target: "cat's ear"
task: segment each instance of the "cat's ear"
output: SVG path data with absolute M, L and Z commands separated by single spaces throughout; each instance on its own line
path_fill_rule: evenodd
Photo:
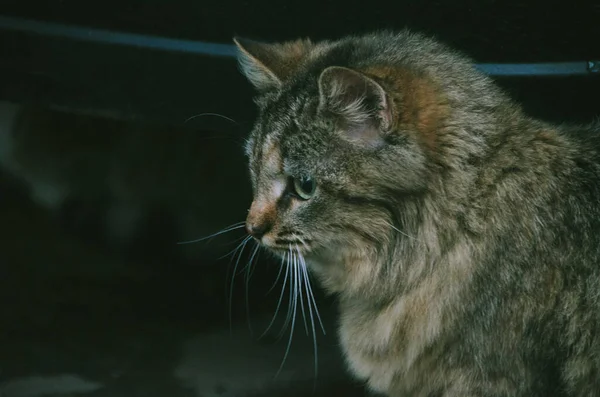
M 279 88 L 285 80 L 294 74 L 302 60 L 308 55 L 313 46 L 309 39 L 280 43 L 265 43 L 252 40 L 235 37 L 234 41 L 238 49 L 238 60 L 241 69 L 244 74 L 255 87 L 258 91 L 266 91 Z
M 360 72 L 343 67 L 332 66 L 324 70 L 321 74 L 318 81 L 320 100 L 320 109 L 329 111 L 338 117 L 341 122 L 341 130 L 345 138 L 355 143 L 370 147 L 377 147 L 384 143 L 384 136 L 392 126 L 393 120 L 393 110 L 386 92 L 382 86 L 371 78 Z

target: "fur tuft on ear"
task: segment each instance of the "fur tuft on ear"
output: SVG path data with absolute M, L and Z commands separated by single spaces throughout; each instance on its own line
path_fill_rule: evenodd
M 340 118 L 343 135 L 351 141 L 372 147 L 376 147 L 383 143 L 383 137 L 392 125 L 393 112 L 386 93 L 382 86 L 374 80 L 362 73 L 343 67 L 333 66 L 325 69 L 321 74 L 318 81 L 320 100 L 320 109 L 331 112 Z
M 238 49 L 238 60 L 241 70 L 258 91 L 266 91 L 280 88 L 284 81 L 289 78 L 297 71 L 299 66 L 314 46 L 308 39 L 274 44 L 258 42 L 257 41 L 235 37 L 234 41 Z

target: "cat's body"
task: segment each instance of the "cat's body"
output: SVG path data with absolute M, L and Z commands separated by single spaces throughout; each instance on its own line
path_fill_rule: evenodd
M 255 197 L 246 223 L 250 232 L 268 248 L 282 255 L 290 249 L 302 256 L 327 290 L 338 295 L 340 303 L 340 337 L 351 371 L 375 390 L 390 396 L 600 396 L 600 126 L 555 126 L 530 118 L 463 56 L 425 37 L 407 32 L 396 34 L 386 32 L 314 44 L 308 41 L 272 45 L 239 40 L 241 67 L 258 90 L 259 117 L 247 145 Z

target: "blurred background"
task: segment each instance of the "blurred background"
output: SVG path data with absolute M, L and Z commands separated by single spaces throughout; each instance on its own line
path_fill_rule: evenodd
M 289 290 L 284 290 L 280 264 L 246 240 L 242 225 L 252 197 L 242 147 L 255 116 L 251 86 L 237 70 L 230 39 L 235 35 L 271 41 L 308 37 L 316 41 L 381 29 L 408 28 L 430 34 L 470 55 L 532 115 L 553 122 L 590 122 L 599 115 L 600 74 L 589 61 L 600 60 L 598 28 L 599 2 L 466 0 L 462 1 L 326 2 L 103 0 L 2 0 L 0 7 L 0 397 L 73 396 L 114 397 L 245 396 L 363 396 L 367 393 L 347 376 L 336 339 L 335 301 L 313 288 L 327 335 L 317 330 L 318 362 L 315 366 L 313 336 L 298 317 L 288 355 L 290 324 L 286 324 Z M 181 245 L 225 230 L 229 231 L 209 239 Z M 530 64 L 550 63 L 543 68 L 531 68 Z

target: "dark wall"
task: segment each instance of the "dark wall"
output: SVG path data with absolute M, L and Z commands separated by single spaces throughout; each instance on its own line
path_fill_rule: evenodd
M 310 1 L 290 1 L 256 0 L 252 1 L 148 0 L 3 0 L 1 14 L 110 29 L 228 43 L 233 34 L 248 35 L 270 40 L 310 36 L 317 39 L 334 37 L 376 29 L 408 27 L 438 35 L 451 44 L 461 47 L 482 62 L 510 62 L 578 60 L 600 55 L 598 43 L 598 22 L 600 15 L 600 1 L 482 0 L 432 0 L 427 1 L 403 0 L 383 2 L 371 2 L 346 0 Z
M 315 39 L 330 38 L 377 29 L 407 27 L 434 35 L 469 54 L 479 62 L 529 62 L 582 61 L 600 58 L 597 23 L 600 19 L 600 2 L 467 0 L 461 1 L 399 1 L 374 4 L 369 2 L 341 0 L 317 2 L 255 1 L 218 1 L 181 0 L 173 1 L 141 0 L 3 0 L 0 15 L 113 30 L 226 43 L 236 34 L 267 40 L 279 40 L 305 36 Z M 178 124 L 197 113 L 218 113 L 238 120 L 245 130 L 253 118 L 250 86 L 239 73 L 234 60 L 72 41 L 0 30 L 0 99 L 55 104 L 72 108 L 125 114 L 131 117 L 158 118 Z M 549 117 L 588 118 L 598 113 L 591 99 L 600 87 L 599 78 L 504 79 L 500 81 L 519 99 L 528 102 L 532 111 L 544 113 Z M 218 123 L 215 128 L 233 128 L 229 123 Z

